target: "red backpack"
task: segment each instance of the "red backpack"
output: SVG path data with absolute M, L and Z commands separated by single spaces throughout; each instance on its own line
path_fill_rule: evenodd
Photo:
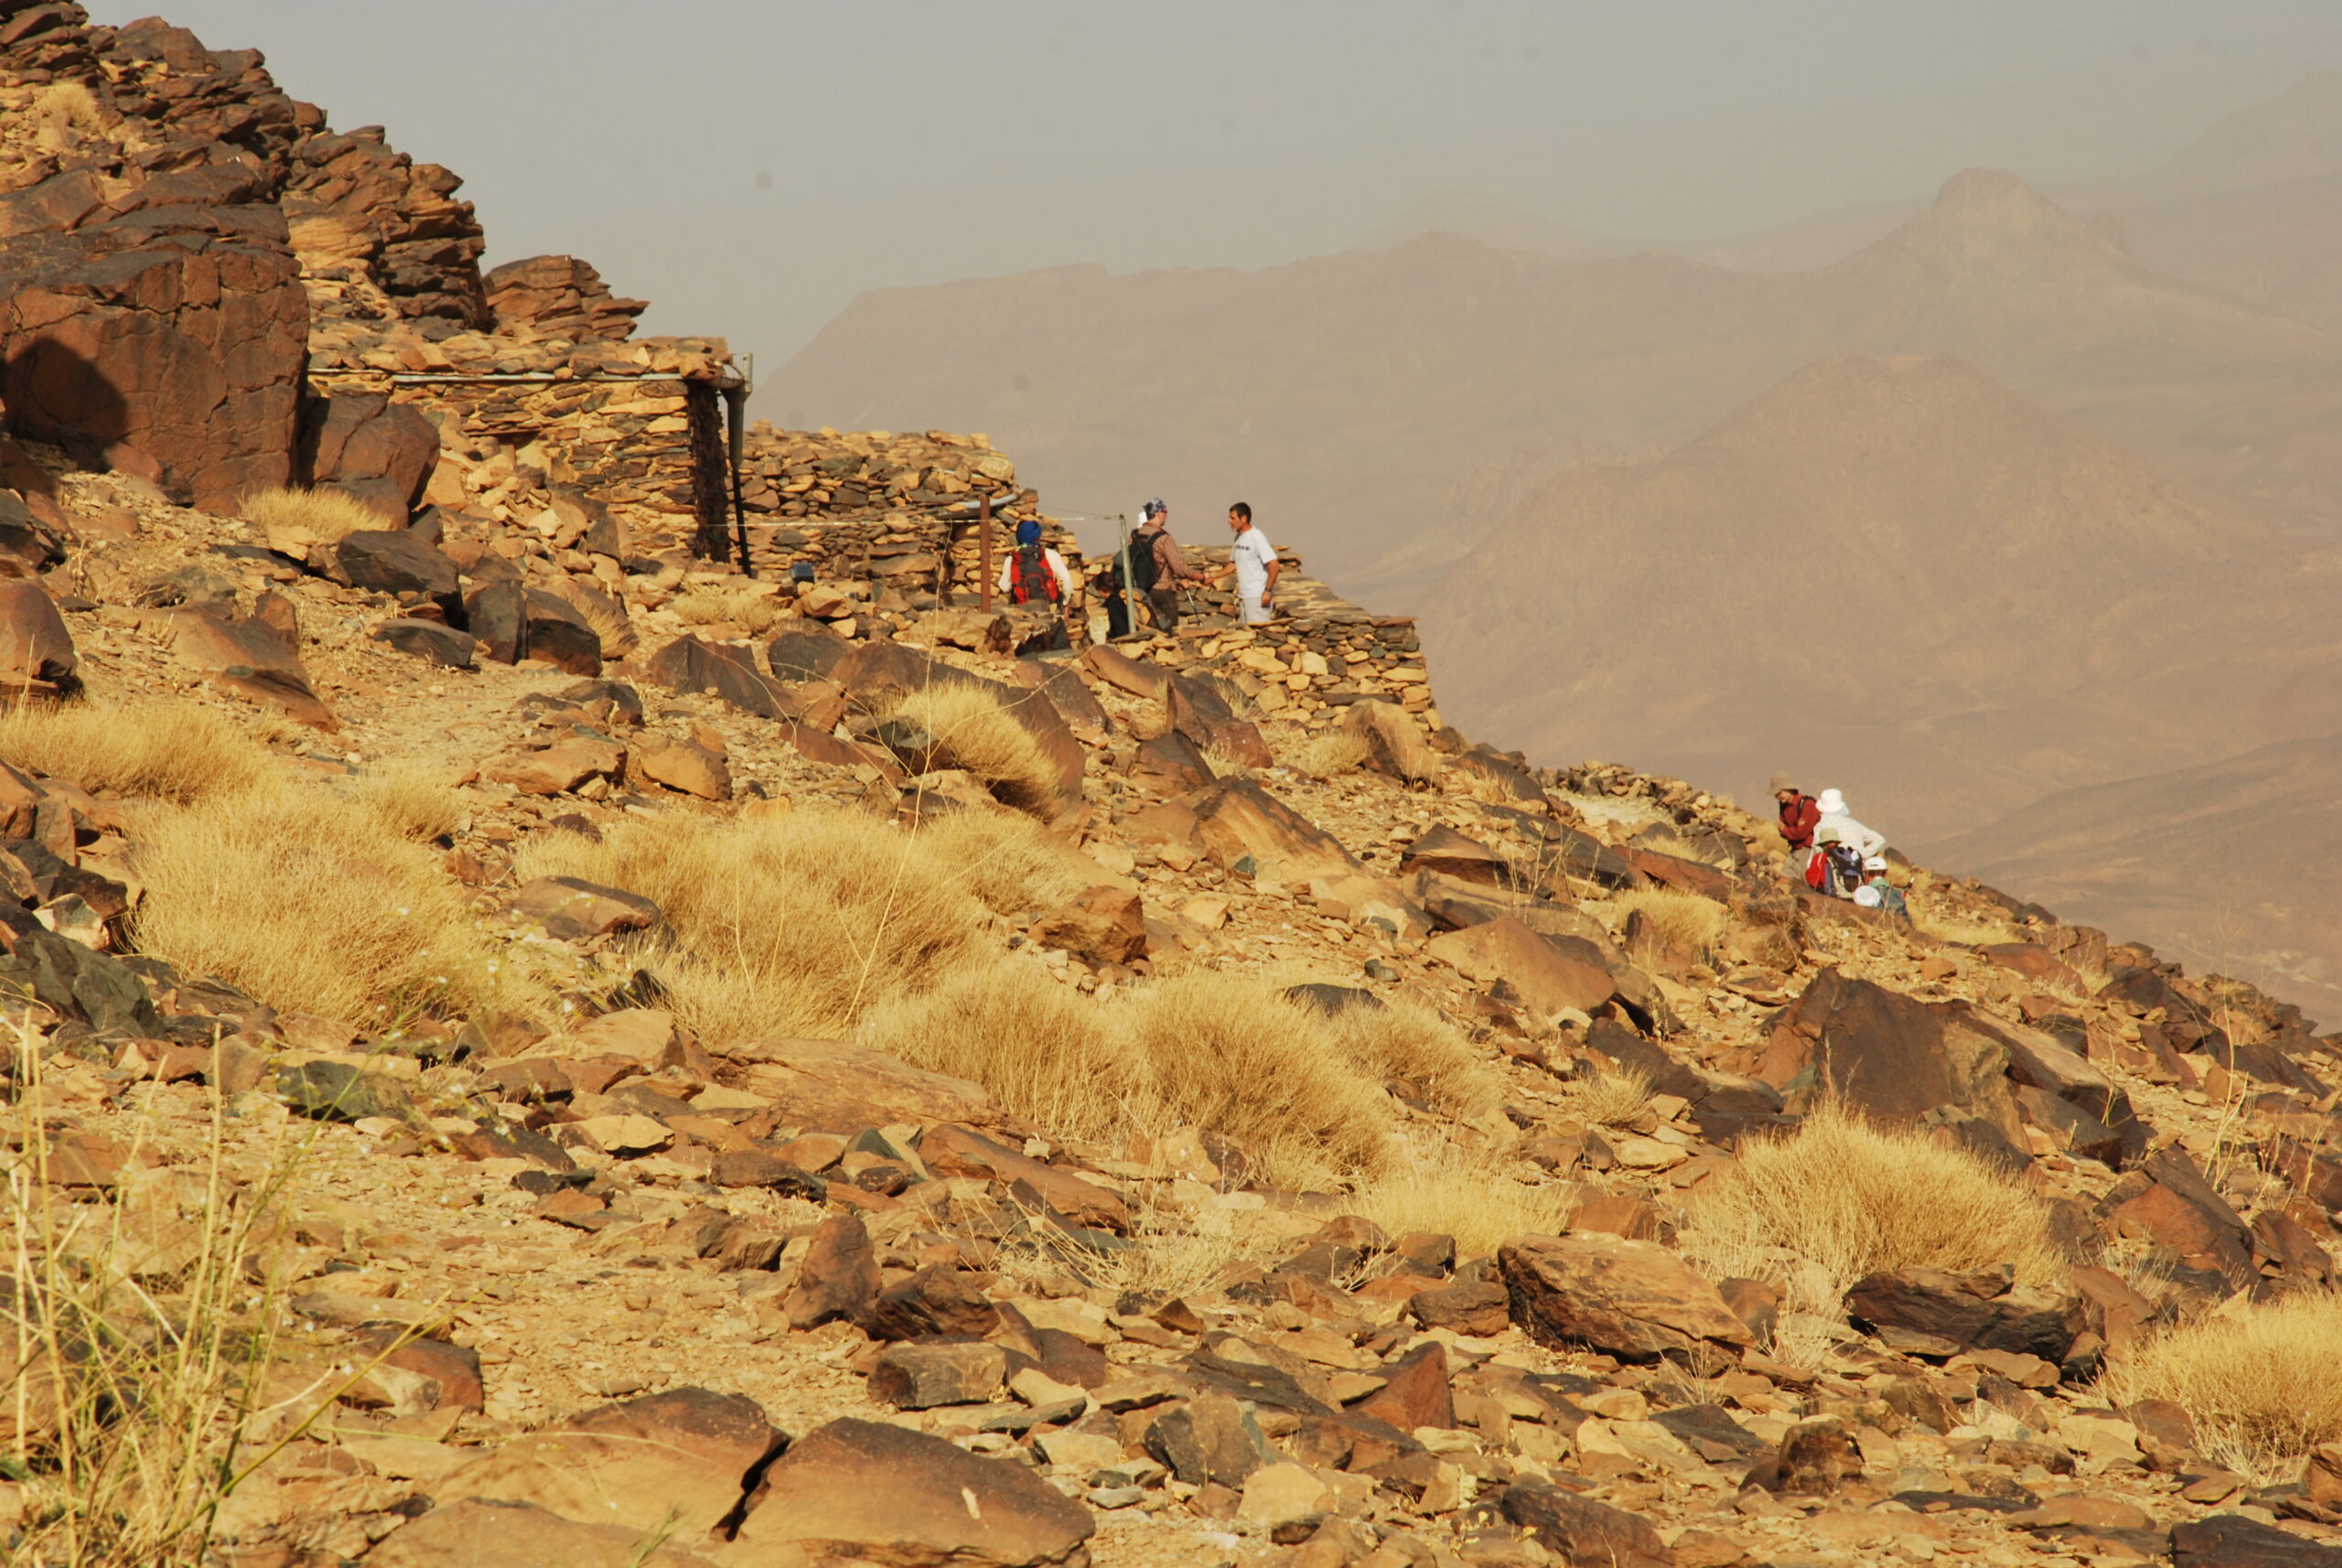
M 1043 600 L 1055 603 L 1062 597 L 1062 589 L 1056 574 L 1047 560 L 1044 545 L 1036 543 L 1018 547 L 1015 555 L 1010 590 L 1012 602 L 1021 604 Z
M 1818 890 L 1826 889 L 1828 878 L 1828 861 L 1825 850 L 1817 847 L 1809 852 L 1809 859 L 1804 873 L 1804 880 L 1809 886 Z

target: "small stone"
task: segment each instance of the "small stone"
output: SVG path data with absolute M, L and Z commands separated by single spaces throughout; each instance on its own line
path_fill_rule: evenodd
M 1314 1473 L 1299 1464 L 1285 1462 L 1267 1466 L 1252 1473 L 1244 1482 L 1238 1517 L 1259 1526 L 1267 1527 L 1295 1520 L 1325 1511 L 1332 1500 L 1332 1489 Z

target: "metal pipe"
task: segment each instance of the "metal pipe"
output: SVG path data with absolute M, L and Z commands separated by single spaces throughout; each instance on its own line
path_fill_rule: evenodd
M 539 383 L 549 384 L 604 382 L 683 381 L 696 379 L 676 371 L 650 371 L 632 373 L 596 373 L 563 375 L 546 372 L 395 372 L 365 368 L 339 368 L 313 369 L 307 372 L 310 379 L 331 377 L 384 378 L 398 385 L 486 383 Z M 709 378 L 718 389 L 746 385 L 745 379 L 737 376 Z
M 979 503 L 978 524 L 981 533 L 980 609 L 986 614 L 993 610 L 994 575 L 994 542 L 990 496 L 984 496 Z

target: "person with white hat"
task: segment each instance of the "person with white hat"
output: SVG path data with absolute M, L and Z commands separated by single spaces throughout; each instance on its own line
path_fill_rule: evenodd
M 1884 854 L 1887 844 L 1883 836 L 1851 817 L 1842 791 L 1834 787 L 1824 789 L 1815 800 L 1820 812 L 1816 832 L 1817 843 L 1821 830 L 1835 829 L 1839 841 L 1851 845 L 1865 859 Z
M 1907 900 L 1901 891 L 1894 887 L 1888 879 L 1888 864 L 1883 856 L 1872 855 L 1864 861 L 1864 880 L 1853 891 L 1853 901 L 1861 907 L 1880 908 L 1890 915 L 1907 921 L 1909 917 Z

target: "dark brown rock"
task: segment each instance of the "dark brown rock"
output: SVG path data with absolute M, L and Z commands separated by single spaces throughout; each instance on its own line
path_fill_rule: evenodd
M 1539 1544 L 1571 1568 L 1675 1568 L 1676 1557 L 1649 1520 L 1533 1477 L 1522 1477 L 1505 1488 L 1499 1506 L 1505 1519 L 1525 1530 L 1532 1530 Z
M 1008 1373 L 1008 1354 L 998 1345 L 977 1343 L 897 1344 L 882 1350 L 869 1377 L 868 1389 L 871 1399 L 902 1409 L 927 1409 L 940 1406 L 986 1402 L 1001 1388 Z
M 1249 859 L 1258 879 L 1294 883 L 1360 873 L 1361 868 L 1338 842 L 1249 779 L 1222 779 L 1209 788 L 1191 805 L 1197 818 L 1199 839 L 1212 861 L 1225 870 Z
M 808 1434 L 772 1464 L 738 1531 L 738 1543 L 749 1552 L 769 1552 L 793 1543 L 815 1562 L 884 1563 L 889 1568 L 1020 1568 L 1085 1561 L 1092 1522 L 1089 1512 L 1020 1464 L 980 1458 L 939 1437 L 887 1424 L 842 1419 Z
M 1386 1386 L 1349 1407 L 1355 1413 L 1377 1418 L 1405 1433 L 1425 1427 L 1452 1428 L 1456 1423 L 1451 1386 L 1444 1347 L 1434 1339 L 1381 1369 Z
M 78 658 L 72 639 L 54 601 L 37 582 L 21 580 L 0 581 L 0 681 L 20 689 L 35 682 L 57 691 L 67 692 L 77 688 Z
M 527 589 L 523 595 L 524 632 L 522 641 L 522 657 L 543 660 L 573 674 L 588 677 L 599 675 L 603 660 L 599 636 L 578 610 L 567 601 L 545 590 Z
M 295 467 L 300 483 L 333 486 L 381 516 L 390 526 L 403 528 L 422 499 L 438 458 L 439 435 L 436 426 L 415 407 L 391 402 L 386 393 L 347 391 L 313 401 L 305 411 Z
M 1458 1333 L 1485 1337 L 1501 1333 L 1510 1321 L 1510 1294 L 1501 1280 L 1482 1274 L 1421 1290 L 1408 1299 L 1407 1314 L 1425 1328 L 1445 1327 Z
M 1897 1327 L 1938 1337 L 1962 1348 L 2036 1356 L 2053 1364 L 2062 1363 L 2087 1325 L 2087 1313 L 2079 1298 L 2047 1291 L 2011 1288 L 2004 1276 L 1955 1274 L 1937 1270 L 1911 1269 L 1872 1273 L 1856 1282 L 1843 1297 L 1846 1309 L 1855 1319 L 1881 1327 Z
M 880 1275 L 871 1240 L 863 1222 L 854 1215 L 843 1215 L 826 1220 L 816 1228 L 799 1263 L 796 1280 L 785 1305 L 786 1316 L 792 1328 L 803 1329 L 838 1319 L 859 1323 L 868 1318 L 876 1303 L 880 1288 Z
M 1489 985 L 1507 983 L 1536 1014 L 1549 1017 L 1566 1009 L 1589 1013 L 1617 993 L 1617 984 L 1591 945 L 1578 939 L 1547 937 L 1513 916 L 1508 915 L 1433 938 L 1426 946 L 1430 953 L 1476 983 Z
M 2229 1513 L 2176 1523 L 2172 1530 L 2174 1568 L 2342 1568 L 2342 1548 L 2323 1545 L 2240 1514 Z
M 1094 964 L 1106 963 L 1129 964 L 1145 957 L 1149 949 L 1143 899 L 1133 891 L 1103 886 L 1090 888 L 1069 905 L 1036 916 L 1026 933 L 1031 940 L 1043 946 L 1062 949 Z
M 332 577 L 343 585 L 395 596 L 411 594 L 453 610 L 457 601 L 457 572 L 454 560 L 417 535 L 402 529 L 354 531 L 327 548 Z
M 1912 1125 L 1948 1107 L 1984 1120 L 2015 1148 L 2024 1148 L 2023 1130 L 2009 1090 L 2006 1052 L 1998 1043 L 1947 1019 L 1919 1002 L 1866 981 L 1852 979 L 1825 968 L 1776 1023 L 1756 1076 L 1784 1091 L 1794 1083 L 1812 1086 L 1789 1107 L 1795 1111 L 1827 1091 L 1868 1117 L 1889 1125 Z
M 1209 1482 L 1237 1487 L 1256 1470 L 1279 1459 L 1252 1414 L 1227 1394 L 1207 1393 L 1155 1416 L 1143 1432 L 1143 1445 L 1181 1481 L 1199 1486 Z
M 374 640 L 384 642 L 400 651 L 446 668 L 473 669 L 479 639 L 467 633 L 454 629 L 438 621 L 402 618 L 381 622 L 370 634 Z
M 1833 1496 L 1846 1480 L 1858 1479 L 1862 1473 L 1862 1455 L 1851 1429 L 1838 1417 L 1825 1417 L 1799 1423 L 1782 1436 L 1778 1460 L 1778 1491 L 1799 1495 Z
M 880 1292 L 865 1326 L 875 1338 L 913 1340 L 937 1335 L 981 1338 L 1000 1326 L 1000 1314 L 972 1277 L 949 1264 L 931 1264 Z
M 750 651 L 720 644 L 710 644 L 688 633 L 656 651 L 646 663 L 649 678 L 670 691 L 714 696 L 740 711 L 768 718 L 795 719 L 800 710 L 780 682 L 757 670 Z
M 1029 1189 L 1056 1212 L 1077 1224 L 1121 1233 L 1129 1227 L 1128 1207 L 1119 1196 L 961 1126 L 946 1122 L 929 1127 L 920 1137 L 918 1149 L 920 1159 L 938 1176 L 994 1180 Z

